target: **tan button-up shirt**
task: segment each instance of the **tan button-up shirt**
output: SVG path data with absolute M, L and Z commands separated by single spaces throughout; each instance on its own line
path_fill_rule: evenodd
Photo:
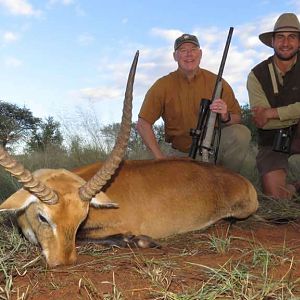
M 184 152 L 188 152 L 191 142 L 190 129 L 197 126 L 201 98 L 211 99 L 216 80 L 216 75 L 209 71 L 200 68 L 193 80 L 189 81 L 180 70 L 171 73 L 157 80 L 147 93 L 140 111 L 139 117 L 152 124 L 162 116 L 165 124 L 165 138 L 167 142 L 171 142 L 173 147 Z M 231 88 L 227 82 L 223 80 L 223 86 L 222 99 L 226 102 L 229 112 L 236 114 L 241 114 L 241 110 L 239 105 Z

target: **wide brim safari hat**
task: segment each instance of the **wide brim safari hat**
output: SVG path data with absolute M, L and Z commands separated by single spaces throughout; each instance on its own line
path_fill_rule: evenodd
M 281 15 L 280 16 L 276 22 L 273 31 L 263 33 L 259 35 L 259 39 L 266 45 L 270 47 L 272 47 L 272 38 L 274 34 L 274 33 L 281 32 L 299 32 L 300 34 L 300 24 L 298 19 L 296 15 L 292 13 L 285 13 Z

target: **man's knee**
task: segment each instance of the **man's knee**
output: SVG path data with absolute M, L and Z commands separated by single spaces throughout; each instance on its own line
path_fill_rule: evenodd
M 246 126 L 239 124 L 235 124 L 230 126 L 222 128 L 222 133 L 220 147 L 218 162 L 224 166 L 238 172 L 240 171 L 242 164 L 247 154 L 249 148 L 249 144 L 251 139 L 251 135 L 250 131 Z
M 223 143 L 225 147 L 235 147 L 243 149 L 248 149 L 251 139 L 251 133 L 249 129 L 244 125 L 240 124 L 235 124 L 230 126 L 222 128 L 222 143 Z
M 249 145 L 251 138 L 251 133 L 249 129 L 244 125 L 240 124 L 236 124 L 231 126 L 229 126 L 233 128 L 230 128 L 232 137 L 232 140 L 238 142 L 236 143 L 240 143 L 242 145 Z
M 277 199 L 291 199 L 292 196 L 295 191 L 290 189 L 290 185 L 287 185 L 286 180 L 286 175 L 287 177 L 286 171 L 282 169 L 277 169 L 279 170 L 274 170 L 267 173 L 262 176 L 262 182 L 263 192 L 265 195 L 273 197 Z

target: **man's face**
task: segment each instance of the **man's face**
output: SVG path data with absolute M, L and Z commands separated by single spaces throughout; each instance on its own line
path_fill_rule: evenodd
M 186 43 L 182 44 L 173 54 L 175 61 L 177 61 L 179 68 L 185 72 L 188 73 L 197 69 L 200 63 L 201 59 L 202 53 L 201 49 L 192 43 Z
M 272 42 L 275 54 L 276 54 L 279 59 L 286 61 L 290 60 L 295 56 L 299 49 L 300 45 L 300 40 L 299 33 L 295 32 L 279 32 L 274 35 Z

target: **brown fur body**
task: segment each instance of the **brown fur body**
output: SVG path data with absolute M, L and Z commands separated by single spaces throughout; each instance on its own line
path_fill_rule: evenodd
M 123 161 L 111 179 L 97 195 L 90 201 L 82 201 L 79 195 L 79 188 L 97 172 L 102 163 L 97 163 L 77 169 L 72 172 L 63 169 L 51 170 L 39 170 L 34 172 L 34 176 L 51 188 L 57 193 L 59 200 L 56 204 L 50 205 L 41 201 L 26 190 L 21 189 L 11 196 L 0 205 L 0 211 L 13 210 L 17 213 L 18 223 L 24 234 L 31 242 L 40 244 L 49 266 L 74 263 L 76 259 L 75 238 L 86 239 L 103 240 L 106 236 L 122 234 L 145 235 L 155 238 L 161 238 L 180 233 L 204 228 L 225 217 L 245 218 L 255 212 L 258 206 L 257 195 L 253 185 L 245 178 L 221 167 L 186 159 L 168 159 L 164 160 Z M 137 244 L 152 244 L 151 239 L 137 238 Z M 114 208 L 114 203 L 118 203 L 118 208 Z M 126 241 L 127 236 L 122 242 Z
M 247 179 L 224 168 L 185 159 L 123 161 L 116 173 L 103 190 L 108 197 L 120 207 L 116 209 L 99 209 L 90 207 L 89 213 L 78 234 L 82 237 L 97 238 L 112 234 L 128 232 L 136 235 L 145 234 L 157 239 L 175 234 L 203 228 L 225 217 L 245 218 L 254 212 L 258 207 L 256 191 Z M 101 162 L 77 169 L 74 173 L 87 180 L 100 168 Z

